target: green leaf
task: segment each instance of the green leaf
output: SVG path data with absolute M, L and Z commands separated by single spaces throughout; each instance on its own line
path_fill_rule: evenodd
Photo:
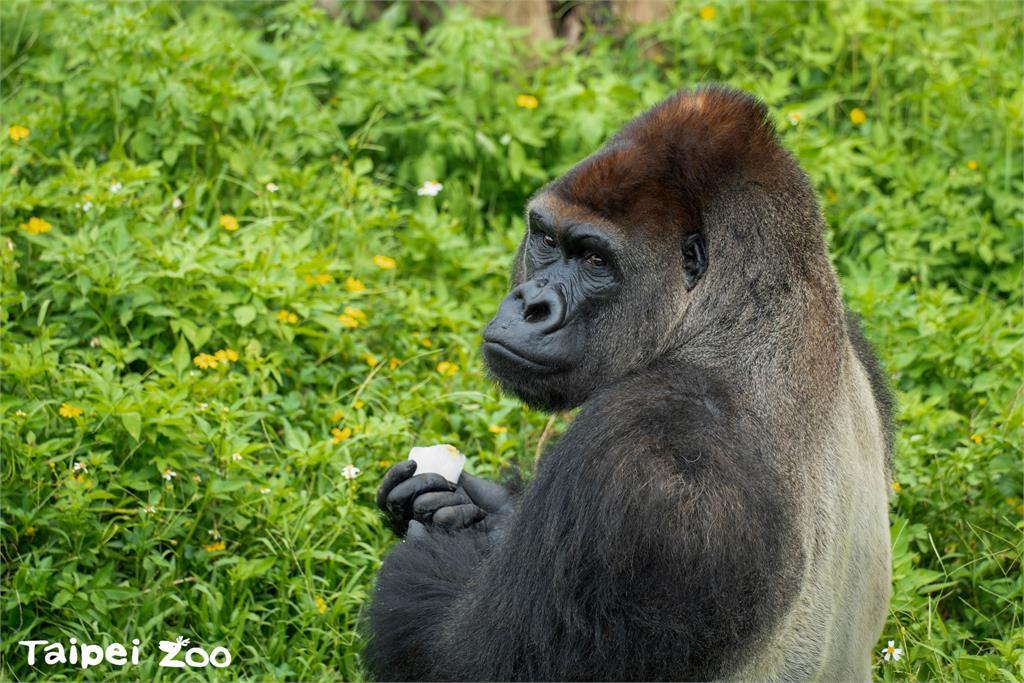
M 179 336 L 178 341 L 172 353 L 172 358 L 174 366 L 179 375 L 183 374 L 189 367 L 192 361 L 190 352 L 187 343 L 183 337 Z
M 257 312 L 253 306 L 249 305 L 236 307 L 233 311 L 233 316 L 235 320 L 240 326 L 244 327 L 250 324 L 255 319 Z
M 235 581 L 242 581 L 259 576 L 267 572 L 275 564 L 275 558 L 271 557 L 251 559 L 244 559 L 231 569 L 230 573 Z
M 139 413 L 136 412 L 122 413 L 122 421 L 125 428 L 137 443 L 140 439 L 141 429 L 141 417 Z

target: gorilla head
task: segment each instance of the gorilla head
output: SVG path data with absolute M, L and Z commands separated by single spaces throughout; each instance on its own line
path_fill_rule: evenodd
M 555 410 L 578 406 L 597 390 L 650 363 L 679 345 L 686 335 L 684 319 L 704 275 L 714 260 L 702 219 L 706 205 L 722 190 L 720 180 L 741 164 L 753 178 L 781 154 L 762 104 L 731 92 L 707 88 L 692 96 L 671 99 L 626 126 L 603 148 L 538 193 L 527 207 L 527 230 L 517 256 L 512 289 L 484 331 L 483 354 L 489 370 L 500 386 L 536 408 Z

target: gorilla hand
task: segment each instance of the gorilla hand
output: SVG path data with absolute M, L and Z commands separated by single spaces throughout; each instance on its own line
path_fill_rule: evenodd
M 416 461 L 406 460 L 393 465 L 385 475 L 377 494 L 377 505 L 385 514 L 389 525 L 396 534 L 404 536 L 414 515 L 413 507 L 415 501 L 422 495 L 430 493 L 454 492 L 456 487 L 439 474 L 431 473 L 413 476 L 417 466 Z
M 385 476 L 377 496 L 378 506 L 387 514 L 390 526 L 397 534 L 402 535 L 422 530 L 421 525 L 431 525 L 447 531 L 453 531 L 474 525 L 506 506 L 512 497 L 505 488 L 495 483 L 463 472 L 457 488 L 438 474 L 411 475 L 417 469 L 413 461 L 404 461 L 393 466 Z
M 511 496 L 506 488 L 494 482 L 463 472 L 459 480 L 459 487 L 465 491 L 474 504 L 487 513 L 497 512 L 511 501 Z
M 510 493 L 501 485 L 463 472 L 460 477 L 458 487 L 452 492 L 435 492 L 421 494 L 413 503 L 414 520 L 409 524 L 409 535 L 413 536 L 422 531 L 424 525 L 431 524 L 436 528 L 448 531 L 454 531 L 476 526 L 486 533 L 492 530 L 490 516 L 497 513 L 511 501 Z

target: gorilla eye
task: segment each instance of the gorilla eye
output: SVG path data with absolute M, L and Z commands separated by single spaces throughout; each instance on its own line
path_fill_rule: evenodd
M 587 262 L 592 265 L 598 267 L 603 267 L 606 265 L 606 261 L 601 257 L 596 254 L 590 254 L 586 259 Z
M 549 234 L 545 233 L 542 238 L 545 245 L 553 248 L 557 246 L 557 242 L 554 237 Z

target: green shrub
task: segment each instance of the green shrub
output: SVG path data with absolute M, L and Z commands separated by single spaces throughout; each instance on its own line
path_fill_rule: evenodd
M 669 21 L 621 35 L 592 35 L 574 52 L 525 44 L 519 33 L 456 10 L 422 35 L 398 4 L 373 24 L 352 4 L 334 21 L 307 4 L 60 3 L 20 1 L 0 6 L 4 143 L 0 147 L 2 431 L 3 676 L 87 680 L 156 679 L 155 641 L 180 635 L 233 652 L 233 666 L 190 675 L 298 680 L 360 679 L 358 620 L 380 558 L 392 540 L 374 512 L 373 497 L 380 474 L 415 443 L 457 442 L 485 475 L 515 460 L 529 469 L 548 422 L 489 385 L 476 352 L 479 331 L 501 296 L 526 197 L 601 143 L 621 123 L 680 86 L 716 79 L 750 89 L 770 104 L 787 146 L 800 158 L 821 191 L 835 257 L 852 308 L 860 312 L 897 390 L 900 409 L 893 504 L 894 598 L 883 641 L 896 639 L 906 654 L 900 662 L 878 663 L 879 679 L 1024 679 L 1021 560 L 1022 306 L 1021 7 L 1014 4 L 791 4 L 723 5 L 710 20 L 681 5 Z M 138 669 L 27 667 L 19 639 L 142 642 L 149 652 Z M 445 185 L 438 197 L 417 197 L 416 188 L 430 179 Z

